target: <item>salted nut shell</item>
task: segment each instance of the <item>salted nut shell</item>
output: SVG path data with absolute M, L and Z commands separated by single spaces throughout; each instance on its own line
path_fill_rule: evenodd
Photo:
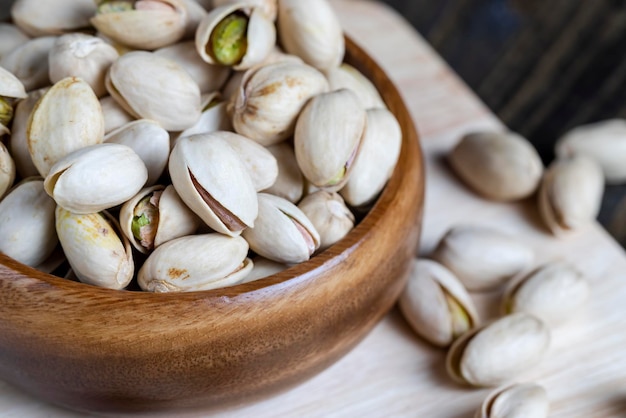
M 604 178 L 601 167 L 593 160 L 584 155 L 576 155 L 568 158 L 557 159 L 549 166 L 545 174 L 538 194 L 539 210 L 544 222 L 556 236 L 577 229 L 594 221 L 600 210 L 604 188 Z
M 97 12 L 90 22 L 101 33 L 115 41 L 130 48 L 152 50 L 175 43 L 183 37 L 186 27 L 187 13 L 183 0 L 141 0 L 135 1 L 127 0 L 118 1 L 100 0 Z
M 175 239 L 160 246 L 150 255 L 138 273 L 138 284 L 144 291 L 161 292 L 200 291 L 235 285 L 243 280 L 253 267 L 252 261 L 247 257 L 248 245 L 242 237 L 230 237 L 216 233 L 188 236 Z
M 35 38 L 25 42 L 3 56 L 0 60 L 0 67 L 4 68 L 13 74 L 23 83 L 24 87 L 27 92 L 50 85 L 49 75 L 48 56 L 56 40 L 55 36 L 44 36 L 46 37 Z
M 16 166 L 17 173 L 23 178 L 40 175 L 32 160 L 28 145 L 27 132 L 29 119 L 33 109 L 41 97 L 47 92 L 48 88 L 44 88 L 29 92 L 27 98 L 18 102 L 15 108 L 11 135 L 9 139 L 8 147 Z
M 338 191 L 346 184 L 350 176 L 359 152 L 365 132 L 367 116 L 354 93 L 349 90 L 344 89 L 338 91 L 317 95 L 307 103 L 297 121 L 294 138 L 294 146 L 297 162 L 305 178 L 317 187 L 330 191 Z
M 219 91 L 202 95 L 202 112 L 197 122 L 191 127 L 179 133 L 171 133 L 170 138 L 172 148 L 177 139 L 183 137 L 198 134 L 209 133 L 219 131 L 233 131 L 231 120 L 227 110 L 227 103 L 222 100 Z
M 16 176 L 16 169 L 15 164 L 10 154 L 4 145 L 0 141 L 0 200 L 10 188 L 12 186 Z
M 469 291 L 477 291 L 490 290 L 501 285 L 507 280 L 530 268 L 534 259 L 534 253 L 530 247 L 520 242 L 513 237 L 496 230 L 487 227 L 468 225 L 461 225 L 451 228 L 442 238 L 434 252 L 432 257 L 452 271 Z
M 106 143 L 82 148 L 67 155 L 58 161 L 51 169 L 44 181 L 45 190 L 61 207 L 76 214 L 85 214 L 98 212 L 121 204 L 133 197 L 144 185 L 147 179 L 147 170 L 143 162 L 130 147 L 120 144 Z
M 56 213 L 56 228 L 59 240 L 71 267 L 77 277 L 81 282 L 111 289 L 123 289 L 130 283 L 134 273 L 134 265 L 130 243 L 120 231 L 119 224 L 108 212 L 85 214 L 76 214 L 57 206 Z
M 96 11 L 96 6 L 93 0 L 56 0 L 53 2 L 44 2 L 37 0 L 16 0 L 11 7 L 11 16 L 14 23 L 27 34 L 33 37 L 39 37 L 49 35 L 59 35 L 87 28 L 90 26 L 89 21 Z
M 4 22 L 0 22 L 0 59 L 5 55 L 14 49 L 23 44 L 27 42 L 30 38 L 16 26 L 16 25 Z
M 120 224 L 122 231 L 129 240 L 133 247 L 142 253 L 146 254 L 168 241 L 184 236 L 193 234 L 201 226 L 201 221 L 181 200 L 172 185 L 166 186 L 158 185 L 143 189 L 136 195 L 125 203 L 120 210 Z
M 217 64 L 227 66 L 231 66 L 236 70 L 245 70 L 262 63 L 276 45 L 276 30 L 273 23 L 260 8 L 244 2 L 215 7 L 201 22 L 196 32 L 195 44 L 197 52 L 204 61 L 211 64 Z
M 549 402 L 546 390 L 543 387 L 533 383 L 522 383 L 499 388 L 489 394 L 474 417 L 477 418 L 547 418 L 549 411 Z
M 478 193 L 489 199 L 500 201 L 512 201 L 522 199 L 529 196 L 537 189 L 543 173 L 542 161 L 533 146 L 524 138 L 512 132 L 475 132 L 464 136 L 448 156 L 449 163 L 460 178 L 470 187 Z
M 325 71 L 339 66 L 343 59 L 345 51 L 343 32 L 339 20 L 328 1 L 324 0 L 310 0 L 305 2 L 298 0 L 278 0 L 278 16 L 277 20 L 279 39 L 286 52 L 300 57 L 308 64 Z
M 256 253 L 271 260 L 287 264 L 299 263 L 309 259 L 320 245 L 320 237 L 312 223 L 300 209 L 290 202 L 282 198 L 264 193 L 258 193 L 259 213 L 254 226 L 243 231 L 242 235 L 248 242 L 252 250 Z
M 198 86 L 187 72 L 175 62 L 159 55 L 143 51 L 135 51 L 124 54 L 111 66 L 106 79 L 106 86 L 109 93 L 125 110 L 135 117 L 156 120 L 166 131 L 181 131 L 194 125 L 200 117 L 201 94 Z
M 524 313 L 517 313 L 500 318 L 495 321 L 469 331 L 457 339 L 452 345 L 448 352 L 446 359 L 446 368 L 449 375 L 452 379 L 460 383 L 475 386 L 496 386 L 515 378 L 537 364 L 549 348 L 550 340 L 550 332 L 548 328 L 542 321 L 531 315 Z
M 525 312 L 531 314 L 542 320 L 550 326 L 557 326 L 573 317 L 585 303 L 589 295 L 589 284 L 582 274 L 572 266 L 564 262 L 552 262 L 542 266 L 512 284 L 507 288 L 503 301 L 503 309 L 504 313 Z
M 354 228 L 355 218 L 340 195 L 333 192 L 319 191 L 307 196 L 299 202 L 298 207 L 307 217 L 320 235 L 320 242 L 319 251 L 323 251 L 343 238 Z
M 272 186 L 276 181 L 278 174 L 278 167 L 276 159 L 267 149 L 254 141 L 243 136 L 230 132 L 221 132 L 221 136 L 234 150 L 238 155 L 244 164 L 252 181 L 256 191 L 262 191 Z
M 105 135 L 116 129 L 121 127 L 136 119 L 131 115 L 110 96 L 105 96 L 100 99 L 101 107 L 104 119 L 105 131 Z
M 30 178 L 23 181 L 10 192 L 0 203 L 0 252 L 5 254 L 24 264 L 35 267 L 44 262 L 52 253 L 58 242 L 55 227 L 55 214 L 56 203 L 44 192 L 43 181 L 39 178 Z
M 310 66 L 289 62 L 281 62 L 250 70 L 245 74 L 238 91 L 234 97 L 232 108 L 233 118 L 233 126 L 236 132 L 267 146 L 283 141 L 293 134 L 297 118 L 307 101 L 314 96 L 328 90 L 328 83 L 322 73 Z
M 425 259 L 414 259 L 411 271 L 407 284 L 398 301 L 402 314 L 415 332 L 436 346 L 447 347 L 458 337 L 477 325 L 479 320 L 474 304 L 466 290 L 461 283 L 450 271 L 440 264 L 434 261 Z
M 18 98 L 26 98 L 27 96 L 24 85 L 22 83 L 16 76 L 9 71 L 1 67 L 0 68 L 0 96 L 17 99 Z
M 266 193 L 272 194 L 286 199 L 295 204 L 301 200 L 304 189 L 304 180 L 301 172 L 296 160 L 293 148 L 289 143 L 285 142 L 266 147 L 276 159 L 278 167 L 278 175 L 274 184 L 265 190 Z
M 29 119 L 27 130 L 27 138 L 28 148 L 33 162 L 42 177 L 46 177 L 54 164 L 66 155 L 81 148 L 101 143 L 104 137 L 104 121 L 100 104 L 91 87 L 84 81 L 78 78 L 68 77 L 54 84 L 36 104 Z
M 173 185 L 183 201 L 193 211 L 209 226 L 215 231 L 232 236 L 239 235 L 246 228 L 253 226 L 258 213 L 258 204 L 256 191 L 245 164 L 225 139 L 222 132 L 216 132 L 179 138 L 170 155 L 169 170 Z
M 246 0 L 245 3 L 250 6 L 258 9 L 265 14 L 268 19 L 275 22 L 277 15 L 277 0 Z M 213 0 L 213 7 L 219 7 L 232 4 L 241 3 L 241 0 Z
M 326 73 L 329 83 L 331 91 L 347 88 L 356 94 L 362 106 L 366 109 L 370 109 L 379 108 L 386 109 L 386 105 L 376 88 L 369 79 L 364 76 L 361 72 L 349 64 L 343 63 L 338 67 L 330 69 Z

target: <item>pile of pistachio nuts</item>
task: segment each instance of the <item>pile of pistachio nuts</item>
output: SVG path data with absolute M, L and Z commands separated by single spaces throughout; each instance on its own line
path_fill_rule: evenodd
M 134 288 L 158 292 L 207 290 L 256 280 L 306 260 L 342 239 L 355 225 L 355 214 L 369 209 L 386 184 L 400 155 L 401 128 L 372 83 L 356 69 L 344 63 L 344 36 L 337 17 L 326 0 L 249 0 L 242 2 L 223 0 L 62 0 L 51 2 L 16 0 L 11 10 L 12 23 L 0 23 L 0 244 L 0 252 L 40 270 L 59 274 L 59 266 L 70 265 L 65 276 L 90 284 L 115 289 Z

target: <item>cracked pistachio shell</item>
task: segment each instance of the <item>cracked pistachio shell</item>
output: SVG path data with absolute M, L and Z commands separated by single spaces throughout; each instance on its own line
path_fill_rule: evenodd
M 460 383 L 476 386 L 496 386 L 515 378 L 538 363 L 549 348 L 550 340 L 550 332 L 548 328 L 542 321 L 531 315 L 524 313 L 516 313 L 501 318 L 493 322 L 471 330 L 465 333 L 454 342 L 448 352 L 446 359 L 446 368 L 449 375 L 452 379 Z
M 55 36 L 46 36 L 32 39 L 20 45 L 3 56 L 0 60 L 0 67 L 4 68 L 13 74 L 23 83 L 24 87 L 27 92 L 50 85 L 49 75 L 48 56 L 56 40 Z
M 0 96 L 11 98 L 26 98 L 27 96 L 24 86 L 20 80 L 12 73 L 4 68 L 0 67 Z
M 245 228 L 253 226 L 258 213 L 257 195 L 252 180 L 244 163 L 220 132 L 216 132 L 179 138 L 170 155 L 169 170 L 173 185 L 183 201 L 193 211 L 209 226 L 215 231 L 232 236 L 239 235 Z
M 479 323 L 479 319 L 474 304 L 466 290 L 461 283 L 450 271 L 440 264 L 434 261 L 423 259 L 414 259 L 412 269 L 407 284 L 398 301 L 402 313 L 415 332 L 436 346 L 447 347 L 458 337 Z
M 391 176 L 399 157 L 402 141 L 402 134 L 400 126 L 394 115 L 386 109 L 369 109 L 367 113 L 367 121 L 365 130 L 358 154 L 353 164 L 352 172 L 345 186 L 339 192 L 349 205 L 356 207 L 367 205 L 380 193 Z
M 236 132 L 254 140 L 265 146 L 276 144 L 288 138 L 293 134 L 297 118 L 305 104 L 312 96 L 328 91 L 328 84 L 324 75 L 314 68 L 307 65 L 290 62 L 281 62 L 249 70 L 244 76 L 238 91 L 233 98 L 232 106 L 233 124 Z
M 10 23 L 0 22 L 0 59 L 5 55 L 14 49 L 23 44 L 27 42 L 30 38 L 24 33 L 15 25 Z
M 323 251 L 340 240 L 348 234 L 354 227 L 355 218 L 346 205 L 344 201 L 338 193 L 323 191 L 319 191 L 307 196 L 298 204 L 298 208 L 306 215 L 320 235 L 320 242 L 319 251 Z
M 531 195 L 538 188 L 543 172 L 542 161 L 533 146 L 524 138 L 514 133 L 508 132 L 475 132 L 464 136 L 448 156 L 449 163 L 460 178 L 471 188 L 478 193 L 489 199 L 500 201 L 512 201 L 522 199 Z
M 207 93 L 216 91 L 221 89 L 230 75 L 230 70 L 226 67 L 207 63 L 202 60 L 196 51 L 195 42 L 191 41 L 187 41 L 168 46 L 154 51 L 155 54 L 169 59 L 176 62 L 191 75 L 192 79 L 196 82 L 202 93 Z
M 55 83 L 67 77 L 77 77 L 82 79 L 90 85 L 98 97 L 106 95 L 105 77 L 109 68 L 117 59 L 119 55 L 115 48 L 97 37 L 79 33 L 73 33 L 58 37 L 49 54 L 49 75 L 51 82 Z
M 12 131 L 9 142 L 9 149 L 15 163 L 17 172 L 23 178 L 40 175 L 34 164 L 30 153 L 28 147 L 27 131 L 29 119 L 33 109 L 39 100 L 48 90 L 48 88 L 44 88 L 29 92 L 27 98 L 18 102 L 16 106 L 12 126 Z
M 327 0 L 310 0 L 306 2 L 298 0 L 278 0 L 278 17 L 277 21 L 279 38 L 282 45 L 287 52 L 301 57 L 306 63 L 324 71 L 337 67 L 343 60 L 345 49 L 343 33 L 339 20 L 331 6 Z
M 156 183 L 167 165 L 170 149 L 169 134 L 156 122 L 151 120 L 143 119 L 131 122 L 107 134 L 104 139 L 106 143 L 122 144 L 131 148 L 141 159 L 145 165 L 148 172 L 147 185 L 152 185 Z
M 57 204 L 45 193 L 42 179 L 31 178 L 25 180 L 15 187 L 0 203 L 0 252 L 5 254 L 24 264 L 34 267 L 44 262 L 53 252 L 58 242 L 55 227 L 54 212 Z
M 347 88 L 356 94 L 362 106 L 366 109 L 381 108 L 386 110 L 386 106 L 378 91 L 371 81 L 355 68 L 348 64 L 343 63 L 338 67 L 327 70 L 327 76 L 331 91 Z
M 147 169 L 138 155 L 129 147 L 121 144 L 105 143 L 82 148 L 67 155 L 58 161 L 51 169 L 44 181 L 44 186 L 47 193 L 63 208 L 77 214 L 85 214 L 98 212 L 121 204 L 133 197 L 144 185 L 147 179 Z
M 122 231 L 136 250 L 146 254 L 164 243 L 180 237 L 193 234 L 201 225 L 201 221 L 182 201 L 172 185 L 166 186 L 158 185 L 143 189 L 139 193 L 124 204 L 120 211 L 120 224 Z M 138 206 L 143 199 L 152 195 L 151 203 L 155 210 L 156 214 L 150 221 L 146 235 L 146 239 L 142 241 L 136 238 L 133 232 L 133 219 L 140 212 Z M 154 198 L 155 194 L 159 197 Z
M 136 49 L 151 50 L 173 44 L 182 38 L 186 30 L 187 18 L 187 12 L 183 0 L 140 0 L 132 2 L 133 10 L 117 11 L 103 13 L 96 13 L 89 22 L 100 32 L 117 43 Z
M 275 274 L 280 272 L 288 268 L 288 266 L 284 264 L 280 263 L 258 256 L 253 259 L 254 266 L 250 273 L 245 277 L 241 283 L 246 283 L 261 279 Z
M 246 0 L 245 3 L 251 7 L 254 7 L 264 13 L 269 20 L 275 21 L 277 16 L 277 0 Z M 237 3 L 241 4 L 241 0 L 213 0 L 213 7 L 219 7 L 227 5 L 232 5 Z
M 112 97 L 128 112 L 135 117 L 156 120 L 166 131 L 181 131 L 194 125 L 200 117 L 201 94 L 198 86 L 184 69 L 174 61 L 156 54 L 143 51 L 133 51 L 122 56 L 110 67 L 106 80 L 106 87 Z
M 93 0 L 57 0 L 53 1 L 27 0 L 16 0 L 13 4 L 11 10 L 11 16 L 14 23 L 30 36 L 35 37 L 50 35 L 60 35 L 65 33 L 90 28 L 89 19 L 96 13 L 96 6 Z
M 589 286 L 587 280 L 572 266 L 564 262 L 553 262 L 540 267 L 508 287 L 503 300 L 503 309 L 504 313 L 525 312 L 531 314 L 542 320 L 550 326 L 556 326 L 567 321 L 571 317 L 575 315 L 587 300 L 589 293 Z
M 100 102 L 103 114 L 104 120 L 105 133 L 107 134 L 114 130 L 123 126 L 136 119 L 131 115 L 110 96 L 100 98 Z
M 214 50 L 218 33 L 216 29 L 218 25 L 231 15 L 236 15 L 245 19 L 247 23 L 245 34 L 245 43 L 238 47 L 244 49 L 242 57 L 231 66 L 236 70 L 245 70 L 262 63 L 270 53 L 276 44 L 276 30 L 274 24 L 260 9 L 249 4 L 240 2 L 214 8 L 201 22 L 196 32 L 195 44 L 197 52 L 204 61 L 211 64 L 232 65 L 229 63 L 220 61 L 218 52 Z M 222 41 L 230 51 L 235 49 L 233 40 L 226 39 Z M 228 30 L 224 33 L 230 34 Z
M 304 189 L 304 180 L 301 172 L 296 160 L 293 148 L 289 143 L 284 142 L 267 147 L 267 150 L 271 152 L 276 159 L 278 167 L 278 175 L 274 184 L 265 190 L 266 193 L 272 194 L 286 199 L 295 204 L 301 200 Z
M 197 235 L 178 238 L 159 246 L 148 258 L 140 270 L 138 276 L 138 283 L 143 290 L 154 292 L 170 292 L 207 290 L 234 285 L 240 283 L 253 267 L 252 261 L 247 257 L 248 245 L 242 237 L 230 237 L 216 233 Z
M 12 186 L 16 176 L 16 167 L 14 162 L 9 152 L 2 142 L 0 142 L 0 200 L 4 195 L 10 188 Z
M 118 222 L 108 212 L 85 214 L 76 214 L 57 206 L 56 213 L 56 228 L 59 240 L 71 267 L 75 274 L 81 282 L 111 289 L 124 289 L 130 282 L 134 273 L 134 266 L 131 247 L 129 241 L 121 234 Z
M 592 159 L 584 155 L 574 155 L 573 157 L 558 159 L 551 164 L 546 171 L 538 194 L 539 210 L 543 220 L 553 234 L 558 235 L 577 229 L 592 222 L 600 211 L 604 189 L 604 178 L 601 167 Z
M 295 155 L 299 166 L 304 176 L 315 186 L 330 191 L 336 191 L 342 188 L 347 182 L 350 176 L 365 133 L 367 117 L 365 111 L 358 102 L 357 98 L 351 91 L 344 89 L 338 91 L 317 95 L 308 102 L 298 118 L 295 130 L 294 141 Z
M 253 183 L 256 191 L 261 191 L 270 187 L 275 183 L 278 175 L 278 167 L 276 159 L 267 149 L 254 141 L 243 136 L 230 132 L 221 132 L 221 136 L 232 147 L 243 162 Z
M 227 103 L 221 100 L 218 92 L 208 93 L 202 96 L 202 112 L 200 117 L 196 123 L 191 127 L 179 133 L 172 133 L 170 136 L 172 146 L 178 138 L 199 134 L 208 133 L 219 131 L 232 131 L 232 123 L 227 111 Z
M 475 413 L 475 418 L 547 418 L 549 411 L 549 402 L 546 390 L 543 387 L 533 383 L 525 383 L 521 384 L 515 384 L 505 387 L 498 388 L 487 396 L 480 409 Z
M 104 135 L 104 121 L 102 111 L 98 99 L 89 85 L 81 79 L 70 77 L 58 82 L 50 88 L 36 104 L 30 115 L 27 128 L 27 144 L 33 163 L 42 176 L 47 176 L 51 168 L 55 163 L 68 154 L 84 147 L 102 143 Z
M 304 213 L 293 204 L 285 199 L 265 193 L 258 193 L 259 213 L 254 226 L 245 230 L 242 235 L 248 242 L 252 250 L 256 253 L 271 260 L 287 264 L 298 263 L 308 260 L 320 244 L 320 237 L 314 226 Z
M 496 230 L 487 227 L 468 225 L 460 225 L 450 229 L 441 240 L 433 254 L 433 258 L 452 271 L 469 291 L 479 291 L 495 289 L 514 276 L 530 268 L 534 259 L 534 254 L 531 248 L 513 237 Z

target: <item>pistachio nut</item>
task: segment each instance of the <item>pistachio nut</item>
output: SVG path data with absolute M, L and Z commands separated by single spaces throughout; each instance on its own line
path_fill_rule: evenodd
M 447 347 L 458 337 L 477 325 L 479 321 L 474 304 L 466 290 L 458 279 L 447 269 L 437 262 L 425 259 L 414 259 L 407 284 L 398 301 L 399 305 L 404 317 L 416 333 L 435 345 L 443 347 Z
M 148 171 L 148 177 L 146 183 L 149 186 L 154 185 L 162 174 L 167 165 L 170 149 L 169 134 L 157 122 L 145 119 L 135 121 L 131 122 L 107 134 L 104 139 L 106 143 L 122 144 L 129 147 L 140 157 Z
M 273 275 L 282 271 L 288 268 L 288 266 L 284 264 L 280 263 L 258 256 L 253 259 L 254 266 L 252 270 L 245 277 L 241 283 L 247 283 L 261 279 Z
M 519 383 L 508 386 L 499 388 L 489 394 L 475 415 L 475 418 L 547 418 L 549 411 L 549 402 L 546 391 L 543 387 L 533 383 Z
M 182 201 L 172 186 L 164 186 L 159 185 L 142 189 L 138 194 L 123 205 L 120 211 L 120 224 L 122 231 L 130 241 L 134 248 L 145 254 L 173 239 L 192 234 L 200 227 L 201 221 Z
M 323 71 L 338 67 L 343 60 L 345 48 L 343 32 L 338 18 L 327 0 L 310 0 L 306 2 L 295 0 L 278 0 L 278 16 L 277 20 L 279 39 L 285 50 L 289 53 L 301 57 L 306 63 Z
M 55 163 L 66 155 L 83 147 L 101 143 L 104 136 L 104 122 L 100 104 L 91 87 L 79 78 L 69 77 L 58 82 L 50 88 L 36 104 L 29 118 L 27 129 L 27 144 L 33 163 L 42 176 L 47 176 L 51 168 Z
M 512 201 L 522 199 L 531 195 L 538 188 L 543 172 L 542 161 L 533 146 L 524 138 L 514 133 L 508 132 L 476 132 L 465 135 L 448 156 L 448 161 L 458 176 L 471 188 L 478 193 L 489 199 L 501 201 Z
M 319 251 L 323 251 L 343 238 L 354 228 L 355 218 L 346 205 L 344 201 L 338 193 L 323 191 L 319 191 L 305 197 L 297 206 L 307 217 L 320 235 L 320 242 Z
M 310 98 L 328 90 L 328 84 L 324 75 L 312 67 L 291 62 L 282 62 L 248 70 L 244 76 L 238 91 L 235 95 L 232 103 L 233 125 L 236 132 L 267 146 L 283 141 L 293 134 L 297 118 L 304 106 Z
M 496 386 L 514 378 L 537 364 L 549 348 L 550 340 L 550 332 L 547 326 L 540 320 L 529 314 L 523 313 L 517 313 L 500 318 L 493 322 L 471 330 L 459 337 L 452 345 L 447 354 L 446 361 L 446 368 L 449 375 L 452 379 L 460 383 L 476 386 Z
M 44 181 L 45 190 L 56 202 L 60 206 L 76 214 L 85 214 L 98 212 L 121 204 L 133 197 L 144 185 L 147 179 L 147 169 L 138 155 L 129 147 L 121 144 L 105 143 L 82 148 L 67 155 L 58 161 L 51 169 Z
M 169 170 L 173 185 L 183 201 L 193 211 L 209 226 L 218 232 L 232 236 L 239 235 L 246 228 L 253 226 L 258 213 L 257 195 L 251 178 L 245 165 L 220 132 L 179 138 L 170 155 Z
M 181 39 L 185 32 L 187 21 L 187 13 L 183 0 L 98 0 L 98 5 L 95 16 L 91 18 L 90 23 L 100 32 L 114 41 L 132 48 L 139 49 L 152 50 L 172 44 Z
M 302 198 L 304 186 L 304 180 L 301 172 L 296 160 L 293 148 L 289 143 L 285 142 L 267 147 L 267 150 L 276 158 L 278 169 L 278 175 L 274 184 L 265 190 L 266 193 L 272 194 L 286 199 L 295 204 Z
M 11 133 L 8 128 L 14 116 L 14 103 L 16 99 L 25 98 L 27 97 L 24 87 L 20 80 L 8 71 L 0 67 L 0 139 L 3 135 Z
M 451 270 L 465 286 L 470 291 L 490 290 L 499 286 L 512 277 L 530 268 L 534 259 L 534 254 L 531 248 L 513 237 L 499 231 L 483 226 L 461 225 L 452 228 L 446 233 L 439 243 L 433 254 L 433 258 Z
M 202 95 L 202 112 L 200 117 L 196 123 L 191 127 L 177 134 L 170 134 L 172 146 L 178 138 L 198 134 L 209 133 L 219 131 L 233 131 L 232 124 L 227 111 L 227 103 L 222 101 L 218 92 Z
M 258 9 L 265 14 L 268 19 L 275 22 L 277 15 L 277 0 L 246 0 L 245 3 L 250 6 Z M 226 5 L 230 5 L 238 3 L 241 3 L 241 0 L 213 0 L 213 7 L 220 7 Z
M 293 204 L 285 199 L 265 193 L 258 193 L 258 215 L 254 226 L 243 231 L 242 235 L 249 244 L 251 249 L 256 253 L 271 260 L 286 264 L 299 263 L 309 259 L 320 245 L 320 237 L 314 226 L 304 213 Z
M 364 206 L 372 202 L 381 191 L 391 176 L 399 157 L 402 143 L 402 132 L 399 124 L 394 115 L 386 109 L 376 108 L 367 111 L 367 120 L 365 132 L 360 147 L 359 152 L 354 161 L 351 176 L 339 192 L 349 205 L 355 207 Z
M 592 159 L 584 155 L 576 155 L 572 157 L 555 160 L 548 168 L 545 174 L 538 194 L 539 210 L 545 224 L 556 236 L 565 232 L 575 230 L 594 221 L 600 210 L 604 188 L 604 178 L 601 167 Z
M 29 92 L 27 98 L 18 102 L 15 108 L 12 130 L 8 145 L 9 150 L 15 162 L 17 173 L 23 178 L 40 175 L 33 162 L 28 146 L 27 131 L 29 118 L 35 105 L 48 90 L 48 88 L 44 88 Z
M 247 71 L 232 71 L 229 77 L 221 90 L 222 96 L 226 102 L 234 103 L 236 99 L 236 94 L 238 94 L 243 79 Z
M 24 264 L 34 267 L 44 262 L 53 252 L 58 242 L 55 227 L 54 212 L 57 204 L 45 193 L 42 180 L 37 178 L 29 178 L 18 184 L 0 203 L 0 252 L 5 254 Z
M 11 51 L 5 54 L 0 60 L 0 67 L 4 68 L 16 76 L 23 84 L 26 92 L 50 85 L 49 75 L 48 56 L 56 40 L 55 36 L 46 36 L 32 39 L 20 45 Z
M 112 96 L 101 97 L 100 102 L 104 120 L 104 125 L 105 135 L 116 129 L 121 127 L 136 119 L 129 114 L 125 109 L 116 102 Z
M 143 51 L 133 51 L 122 56 L 110 67 L 105 83 L 110 95 L 128 112 L 135 117 L 155 120 L 165 129 L 169 131 L 181 131 L 194 125 L 200 117 L 201 94 L 198 86 L 187 72 L 174 61 L 156 54 Z
M 15 164 L 9 152 L 2 142 L 0 142 L 0 200 L 5 194 L 12 186 L 16 176 L 16 169 Z
M 343 63 L 338 67 L 329 69 L 326 73 L 329 83 L 331 91 L 347 88 L 356 94 L 362 106 L 366 109 L 381 108 L 386 109 L 386 106 L 378 91 L 371 81 L 355 68 L 347 63 Z
M 76 276 L 81 282 L 111 289 L 123 289 L 129 284 L 133 277 L 134 271 L 134 265 L 130 243 L 120 231 L 119 224 L 108 212 L 85 214 L 76 214 L 57 206 L 56 211 L 56 229 L 59 240 L 70 265 Z
M 51 82 L 55 83 L 67 77 L 77 77 L 87 82 L 99 98 L 106 94 L 105 77 L 109 68 L 117 59 L 119 55 L 115 48 L 97 37 L 79 33 L 72 33 L 58 37 L 50 51 L 48 59 L 49 65 L 49 75 Z
M 183 5 L 186 10 L 186 14 L 185 29 L 182 39 L 193 39 L 199 25 L 202 20 L 207 14 L 207 9 L 194 0 L 183 0 Z M 195 52 L 195 45 L 194 50 Z
M 304 176 L 315 186 L 330 191 L 336 191 L 340 189 L 347 183 L 361 146 L 365 131 L 367 118 L 365 110 L 361 107 L 355 95 L 349 90 L 344 89 L 332 92 L 320 94 L 311 99 L 304 108 L 297 121 L 294 138 L 294 146 L 297 162 Z
M 16 0 L 11 7 L 11 16 L 14 23 L 27 34 L 33 37 L 39 37 L 49 35 L 59 35 L 74 31 L 83 30 L 90 27 L 89 20 L 97 10 L 93 0 L 56 0 L 53 2 L 42 2 L 38 0 Z
M 216 233 L 207 234 L 182 237 L 170 241 L 158 247 L 148 258 L 138 273 L 138 283 L 143 290 L 154 292 L 170 292 L 207 290 L 234 285 L 242 281 L 253 267 L 252 261 L 247 257 L 248 245 L 242 237 L 230 237 Z
M 198 54 L 206 63 L 231 66 L 236 70 L 245 70 L 262 63 L 276 44 L 276 30 L 272 21 L 265 15 L 261 9 L 247 3 L 240 2 L 216 7 L 201 21 L 196 33 L 195 43 Z
M 16 25 L 4 22 L 0 22 L 0 59 L 5 55 L 19 46 L 27 42 L 30 38 L 17 27 Z
M 276 181 L 278 174 L 278 167 L 276 159 L 266 148 L 255 142 L 243 136 L 230 132 L 220 132 L 221 137 L 233 148 L 243 162 L 253 183 L 255 190 L 260 191 L 264 190 L 272 186 Z
M 556 326 L 568 320 L 583 306 L 589 295 L 589 286 L 583 275 L 572 266 L 564 262 L 553 262 L 544 265 L 522 278 L 514 282 L 507 288 L 503 300 L 503 309 L 504 313 L 525 312 L 531 314 L 542 320 L 550 326 Z

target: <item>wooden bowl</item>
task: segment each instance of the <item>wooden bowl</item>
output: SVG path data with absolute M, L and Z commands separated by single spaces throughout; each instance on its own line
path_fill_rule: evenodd
M 318 373 L 344 355 L 361 340 L 393 305 L 405 283 L 409 261 L 415 254 L 419 238 L 424 188 L 423 161 L 412 120 L 395 87 L 376 63 L 348 38 L 346 60 L 358 68 L 373 81 L 401 125 L 404 137 L 399 162 L 391 179 L 372 210 L 345 239 L 311 260 L 259 281 L 224 289 L 191 293 L 161 294 L 110 290 L 70 281 L 36 271 L 0 254 L 0 378 L 50 402 L 75 409 L 106 413 L 179 411 L 199 408 L 223 408 L 232 404 L 252 401 L 288 388 Z

